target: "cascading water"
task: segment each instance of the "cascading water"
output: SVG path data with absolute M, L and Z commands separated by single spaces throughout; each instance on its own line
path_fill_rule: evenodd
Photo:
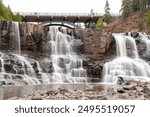
M 50 83 L 50 79 L 48 75 L 45 73 L 43 73 L 41 67 L 40 69 L 40 65 L 38 61 L 34 60 L 36 64 L 37 68 L 38 71 L 41 76 L 41 80 L 43 84 L 49 84 Z
M 148 36 L 149 35 L 144 34 L 146 33 L 140 33 L 139 31 L 138 35 L 139 33 L 140 38 L 138 38 L 146 44 L 146 49 L 145 54 L 148 56 L 150 56 L 150 40 Z
M 49 41 L 51 48 L 51 55 L 50 57 L 52 61 L 54 70 L 53 75 L 51 81 L 57 83 L 63 83 L 82 82 L 86 82 L 86 70 L 83 68 L 82 59 L 77 56 L 75 52 L 73 52 L 72 47 L 72 40 L 75 40 L 72 38 L 73 37 L 66 34 L 61 33 L 63 32 L 58 31 L 58 27 L 50 27 L 50 33 L 49 31 L 50 37 L 50 43 Z
M 25 77 L 23 78 L 25 79 L 30 82 L 27 83 L 32 84 L 40 84 L 40 83 L 36 77 L 35 72 L 32 66 L 28 60 L 24 57 L 17 54 L 15 54 L 13 55 L 17 58 L 14 58 L 18 60 L 17 61 L 21 63 L 24 74 Z M 18 72 L 17 74 L 19 74 Z
M 131 79 L 136 80 L 149 80 L 150 74 L 150 68 L 149 64 L 148 64 L 144 61 L 139 58 L 136 45 L 134 38 L 133 38 L 129 36 L 118 35 L 114 35 L 116 41 L 117 51 L 117 57 L 113 60 L 109 62 L 104 65 L 103 78 L 104 82 L 109 83 L 117 83 L 119 77 L 122 77 L 120 78 L 131 80 Z
M 1 73 L 5 73 L 4 65 L 4 61 L 2 57 L 3 57 L 3 53 L 0 52 L 0 71 Z
M 11 35 L 13 39 L 12 40 L 12 44 L 14 51 L 14 53 L 19 54 L 21 54 L 21 50 L 20 41 L 20 36 L 19 27 L 19 23 L 17 22 L 12 22 L 12 31 Z M 13 33 L 14 33 L 14 34 L 13 35 Z

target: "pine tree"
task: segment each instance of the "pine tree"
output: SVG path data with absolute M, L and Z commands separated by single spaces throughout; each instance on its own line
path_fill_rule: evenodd
M 132 12 L 135 12 L 140 10 L 140 0 L 132 0 L 131 6 L 132 10 Z
M 108 0 L 106 0 L 106 3 L 104 8 L 105 12 L 104 17 L 105 22 L 110 22 L 111 18 L 110 9 Z
M 110 9 L 108 0 L 106 0 L 105 9 L 104 7 L 105 11 L 105 14 L 110 14 Z
M 130 0 L 122 0 L 122 4 L 121 8 L 122 14 L 122 18 L 125 19 L 131 14 L 131 9 L 132 1 Z

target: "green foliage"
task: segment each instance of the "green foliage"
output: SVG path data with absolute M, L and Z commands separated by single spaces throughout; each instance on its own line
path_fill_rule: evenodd
M 13 16 L 13 20 L 16 21 L 21 21 L 22 19 L 22 18 L 18 12 L 17 14 Z
M 130 15 L 131 7 L 131 5 L 132 1 L 130 0 L 122 0 L 122 4 L 121 8 L 122 14 L 122 18 L 125 19 Z
M 127 18 L 130 14 L 135 13 L 133 12 L 141 11 L 141 12 L 146 10 L 150 8 L 150 0 L 122 0 L 122 4 L 121 9 L 123 19 Z
M 150 27 L 150 11 L 148 11 L 147 22 L 148 27 Z
M 102 30 L 104 27 L 104 17 L 101 18 L 100 17 L 96 24 L 96 28 L 100 30 Z
M 0 19 L 3 20 L 16 21 L 21 21 L 21 16 L 19 14 L 18 12 L 15 16 L 8 5 L 8 7 L 7 7 L 3 4 L 2 0 L 0 0 Z
M 110 14 L 105 14 L 104 17 L 104 21 L 108 23 L 109 22 L 111 21 L 112 17 Z
M 0 15 L 0 20 L 4 20 L 5 19 L 1 16 Z
M 131 7 L 133 12 L 139 11 L 140 9 L 140 1 L 138 0 L 132 0 L 132 2 Z

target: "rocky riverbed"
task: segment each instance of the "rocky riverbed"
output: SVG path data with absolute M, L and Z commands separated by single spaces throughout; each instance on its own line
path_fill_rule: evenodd
M 20 97 L 14 97 L 9 99 L 14 100 L 53 100 L 92 100 L 131 100 L 149 100 L 150 98 L 150 82 L 131 81 L 130 81 L 123 85 L 101 84 L 95 84 L 79 85 L 76 84 L 72 85 L 72 88 L 68 88 L 68 86 L 64 84 L 64 86 L 62 87 L 58 87 L 54 89 L 43 90 L 41 91 L 37 91 L 33 93 Z

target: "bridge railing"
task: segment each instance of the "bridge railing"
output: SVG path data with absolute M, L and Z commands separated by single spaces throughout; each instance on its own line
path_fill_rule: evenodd
M 44 12 L 19 12 L 20 15 L 25 16 L 29 15 L 34 16 L 102 16 L 105 14 L 103 13 L 96 13 L 92 14 L 88 13 L 58 13 Z M 119 16 L 119 14 L 117 13 L 111 13 L 112 16 Z M 13 13 L 16 14 L 16 12 Z

